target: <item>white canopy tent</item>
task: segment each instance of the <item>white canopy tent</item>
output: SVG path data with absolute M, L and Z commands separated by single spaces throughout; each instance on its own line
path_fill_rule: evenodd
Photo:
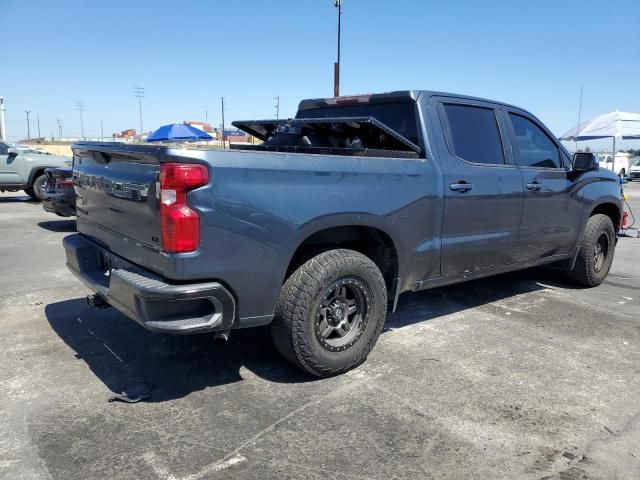
M 613 168 L 615 172 L 616 138 L 627 139 L 640 139 L 640 114 L 615 110 L 582 123 L 566 132 L 560 138 L 560 140 L 578 141 L 611 138 L 613 139 L 613 159 L 614 163 Z

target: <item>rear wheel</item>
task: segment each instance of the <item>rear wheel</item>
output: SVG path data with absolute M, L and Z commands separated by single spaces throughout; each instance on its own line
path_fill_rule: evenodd
M 608 273 L 612 263 L 614 255 L 616 239 L 613 223 L 607 215 L 597 214 L 589 218 L 587 223 L 574 268 L 569 273 L 570 278 L 582 285 L 589 287 L 594 287 L 602 283 Z
M 43 199 L 43 190 L 44 184 L 46 180 L 46 176 L 44 174 L 40 174 L 35 177 L 31 187 L 29 187 L 24 191 L 35 200 L 42 201 Z
M 387 294 L 383 277 L 377 266 L 365 255 L 351 250 L 339 249 L 324 252 L 310 259 L 293 272 L 285 282 L 276 309 L 276 314 L 271 330 L 274 343 L 281 354 L 296 366 L 316 376 L 325 377 L 345 372 L 361 364 L 374 346 L 382 330 L 386 316 Z

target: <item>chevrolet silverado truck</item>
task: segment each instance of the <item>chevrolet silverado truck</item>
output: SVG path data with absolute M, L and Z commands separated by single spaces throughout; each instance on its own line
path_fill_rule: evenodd
M 0 141 L 0 192 L 24 190 L 33 199 L 41 201 L 43 197 L 43 189 L 46 178 L 45 169 L 49 167 L 56 167 L 71 166 L 71 158 L 60 156 L 45 154 L 20 148 L 19 146 Z
M 264 141 L 258 145 L 235 145 L 229 150 L 183 148 L 174 146 L 81 143 L 74 145 L 73 179 L 77 196 L 77 233 L 64 238 L 68 268 L 95 292 L 87 298 L 92 306 L 112 306 L 151 331 L 179 334 L 213 332 L 226 338 L 231 330 L 269 324 L 276 348 L 292 363 L 315 376 L 330 376 L 350 370 L 364 361 L 381 334 L 387 313 L 395 310 L 400 293 L 432 288 L 544 264 L 554 264 L 582 286 L 591 287 L 601 284 L 611 267 L 621 215 L 621 189 L 617 175 L 599 167 L 592 153 L 568 154 L 554 135 L 534 116 L 521 108 L 490 100 L 430 91 L 401 91 L 388 93 L 301 101 L 295 119 L 236 121 L 233 125 Z

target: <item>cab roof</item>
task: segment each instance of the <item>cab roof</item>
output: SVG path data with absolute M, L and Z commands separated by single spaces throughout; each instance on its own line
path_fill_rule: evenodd
M 407 103 L 416 102 L 422 96 L 438 96 L 486 102 L 524 111 L 526 111 L 519 107 L 499 101 L 460 94 L 427 90 L 401 90 L 381 93 L 370 93 L 355 95 L 335 97 L 309 99 L 305 99 L 300 102 L 298 107 L 298 111 L 302 111 L 310 109 L 332 106 L 368 104 L 399 103 Z

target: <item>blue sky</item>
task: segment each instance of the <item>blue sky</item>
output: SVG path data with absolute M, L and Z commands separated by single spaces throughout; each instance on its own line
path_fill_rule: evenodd
M 38 114 L 43 135 L 57 134 L 56 119 L 62 118 L 64 135 L 80 135 L 80 123 L 75 101 L 85 101 L 84 123 L 86 135 L 98 135 L 102 119 L 106 134 L 138 126 L 138 109 L 132 87 L 144 86 L 143 120 L 145 129 L 180 120 L 203 120 L 207 109 L 210 122 L 220 124 L 220 96 L 227 97 L 226 122 L 234 119 L 275 117 L 274 96 L 280 96 L 281 116 L 292 116 L 300 98 L 331 96 L 335 55 L 336 11 L 331 0 L 164 1 L 59 1 L 0 0 L 0 94 L 6 98 L 8 136 L 14 139 L 26 137 L 25 109 L 32 111 L 32 134 Z M 390 2 L 363 0 L 343 0 L 343 28 L 341 94 L 350 94 L 412 88 L 457 92 L 501 100 L 529 109 L 559 135 L 577 123 L 580 86 L 584 84 L 583 119 L 616 109 L 640 112 L 640 0 L 611 0 L 461 1 L 397 0 Z

